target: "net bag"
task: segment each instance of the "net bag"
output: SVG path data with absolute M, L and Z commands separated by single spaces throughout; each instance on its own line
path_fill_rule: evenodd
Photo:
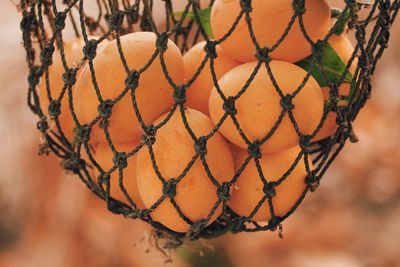
M 20 24 L 29 72 L 28 105 L 38 117 L 37 127 L 43 137 L 39 153 L 53 153 L 62 159 L 62 167 L 75 174 L 92 192 L 105 201 L 109 211 L 133 219 L 140 219 L 149 223 L 160 236 L 167 236 L 177 241 L 213 238 L 228 233 L 251 232 L 281 229 L 281 223 L 295 211 L 309 191 L 315 191 L 324 175 L 347 142 L 358 141 L 351 124 L 372 93 L 371 78 L 389 40 L 391 26 L 399 9 L 399 1 L 380 0 L 368 1 L 344 0 L 342 9 L 331 7 L 323 0 L 266 1 L 262 0 L 211 1 L 135 0 L 21 0 L 19 7 L 23 17 Z

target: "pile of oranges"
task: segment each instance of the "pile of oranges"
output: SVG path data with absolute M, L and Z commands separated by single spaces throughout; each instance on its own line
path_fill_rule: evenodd
M 140 209 L 148 209 L 152 219 L 177 232 L 188 232 L 191 223 L 205 220 L 210 225 L 223 211 L 218 191 L 223 184 L 228 185 L 227 204 L 234 212 L 243 217 L 250 216 L 257 221 L 267 221 L 272 218 L 265 185 L 284 179 L 275 186 L 272 201 L 275 216 L 283 216 L 293 207 L 306 187 L 305 179 L 313 164 L 306 164 L 299 146 L 299 135 L 310 135 L 316 141 L 329 137 L 336 131 L 336 117 L 332 111 L 323 121 L 324 103 L 329 97 L 329 88 L 321 88 L 315 79 L 295 63 L 311 55 L 312 51 L 309 40 L 315 42 L 325 37 L 333 25 L 328 4 L 323 0 L 305 0 L 305 14 L 293 21 L 292 1 L 253 0 L 250 16 L 252 27 L 250 34 L 245 14 L 240 20 L 235 21 L 242 10 L 239 0 L 216 0 L 211 10 L 211 26 L 216 41 L 197 43 L 184 56 L 171 40 L 167 41 L 164 52 L 157 51 L 159 39 L 153 32 L 137 32 L 124 35 L 119 40 L 104 40 L 98 45 L 95 58 L 84 63 L 72 88 L 73 97 L 64 96 L 61 103 L 60 125 L 69 141 L 73 141 L 75 124 L 70 109 L 73 109 L 81 125 L 89 124 L 99 118 L 102 108 L 108 104 L 111 111 L 107 116 L 105 125 L 99 121 L 90 130 L 90 143 L 93 157 L 102 170 L 95 166 L 95 176 L 112 169 L 110 180 L 110 197 L 123 202 L 132 201 Z M 48 93 L 56 99 L 63 87 L 64 62 L 56 52 L 52 64 L 41 81 L 39 91 L 41 107 L 49 106 Z M 63 44 L 67 66 L 76 66 L 83 57 L 84 40 L 80 38 Z M 354 49 L 344 32 L 327 40 L 346 65 Z M 152 125 L 156 135 L 150 145 L 145 140 L 144 128 Z M 257 48 L 269 47 L 267 64 L 260 60 Z M 344 84 L 338 89 L 341 95 L 349 94 L 349 84 Z M 122 154 L 127 159 L 125 164 L 117 164 L 115 159 Z M 249 157 L 248 149 L 258 143 L 258 150 Z M 181 90 L 181 102 L 175 105 L 177 90 Z M 130 84 L 128 78 L 135 74 L 136 84 Z M 226 39 L 227 34 L 236 22 L 236 27 Z M 292 23 L 290 30 L 285 33 L 286 27 Z M 354 63 L 349 70 L 354 73 Z M 95 35 L 88 39 L 99 39 Z

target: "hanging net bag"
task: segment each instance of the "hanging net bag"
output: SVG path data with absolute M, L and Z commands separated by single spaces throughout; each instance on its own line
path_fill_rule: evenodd
M 29 72 L 28 105 L 38 117 L 37 127 L 42 135 L 40 153 L 53 153 L 61 158 L 63 167 L 77 176 L 95 195 L 104 200 L 109 211 L 131 219 L 138 219 L 148 222 L 160 236 L 167 236 L 177 241 L 213 238 L 229 232 L 233 233 L 275 230 L 295 211 L 309 191 L 315 191 L 324 175 L 347 142 L 358 141 L 351 125 L 371 94 L 371 79 L 377 63 L 388 44 L 390 29 L 400 7 L 399 0 L 357 1 L 353 0 L 337 1 L 342 6 L 333 8 L 324 0 L 220 0 L 210 1 L 188 0 L 21 0 L 19 7 L 23 16 L 20 24 Z

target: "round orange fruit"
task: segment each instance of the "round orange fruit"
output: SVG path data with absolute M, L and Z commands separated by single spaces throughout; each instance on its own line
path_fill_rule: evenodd
M 241 216 L 249 216 L 258 204 L 266 195 L 263 183 L 256 166 L 255 159 L 252 159 L 238 178 L 232 189 L 232 194 L 228 204 L 235 212 Z M 293 207 L 300 197 L 305 189 L 306 185 L 305 180 L 307 174 L 303 158 L 301 158 L 289 176 L 287 176 L 283 182 L 274 188 L 275 194 L 272 198 L 273 209 L 276 216 L 283 216 Z M 267 182 L 277 182 L 287 172 L 295 161 L 301 151 L 300 147 L 295 147 L 290 149 L 281 151 L 277 153 L 263 154 L 259 161 L 263 174 Z M 256 221 L 267 221 L 271 219 L 270 207 L 267 198 L 260 207 L 252 219 Z M 235 164 L 235 168 L 239 169 L 245 161 L 248 156 L 248 151 L 241 149 L 236 149 L 237 152 L 234 156 Z
M 263 64 L 247 89 L 239 98 L 235 100 L 234 105 L 236 112 L 235 116 L 245 135 L 251 142 L 260 141 L 271 131 L 277 122 L 283 110 L 281 98 L 277 92 L 267 72 L 266 68 Z M 292 112 L 302 134 L 311 134 L 317 127 L 321 119 L 323 112 L 323 99 L 320 87 L 314 78 L 310 77 L 305 84 L 299 93 L 292 98 Z M 303 80 L 306 75 L 306 71 L 290 63 L 279 61 L 270 61 L 270 67 L 275 79 L 284 96 L 290 95 L 302 84 Z M 287 111 L 282 120 L 272 136 L 261 145 L 261 151 L 264 153 L 271 153 L 290 148 L 297 145 L 299 141 L 299 137 L 289 117 Z M 218 82 L 226 98 L 235 97 L 245 84 L 251 75 L 257 64 L 256 61 L 238 66 L 223 76 Z M 238 146 L 246 149 L 248 146 L 237 129 L 231 117 L 232 116 L 228 116 L 223 123 L 219 130 L 229 141 Z M 224 102 L 214 87 L 211 93 L 209 105 L 211 118 L 216 125 L 218 123 L 225 113 Z
M 208 105 L 211 90 L 214 86 L 214 83 L 211 70 L 211 59 L 208 60 L 203 69 L 188 89 L 186 94 L 187 98 L 186 105 L 191 108 L 196 109 L 208 115 L 209 114 Z M 185 79 L 187 83 L 195 74 L 201 65 L 206 56 L 206 52 L 204 49 L 207 42 L 203 41 L 194 46 L 184 55 Z M 214 59 L 214 69 L 217 81 L 219 79 L 227 72 L 240 64 L 238 61 L 234 60 L 227 56 L 219 46 L 216 47 L 217 58 Z
M 195 154 L 195 143 L 185 127 L 179 110 L 176 110 L 169 121 L 157 131 L 153 148 L 156 163 L 163 178 L 171 183 L 182 174 Z M 182 213 L 193 222 L 207 218 L 218 200 L 217 189 L 208 176 L 200 158 L 198 158 L 183 178 L 176 185 L 173 196 Z M 138 152 L 137 167 L 137 176 L 139 192 L 145 207 L 150 208 L 163 194 L 163 184 L 155 172 L 148 148 L 143 148 Z M 206 154 L 205 159 L 212 174 L 219 183 L 232 179 L 234 172 L 234 166 L 232 156 L 228 145 L 222 136 L 217 132 L 206 143 Z M 191 226 L 182 219 L 172 204 L 168 196 L 150 214 L 152 219 L 177 232 L 187 232 Z M 214 127 L 212 121 L 205 115 L 199 111 L 187 108 L 185 114 L 189 124 L 197 138 L 207 135 Z M 221 212 L 221 204 L 215 212 L 209 223 L 215 220 Z M 156 125 L 163 120 L 166 114 L 155 121 Z
M 110 174 L 110 196 L 115 199 L 127 204 L 131 204 L 123 192 L 121 188 L 120 183 L 121 182 L 123 186 L 130 198 L 131 198 L 138 208 L 142 208 L 144 207 L 139 195 L 138 190 L 136 175 L 137 153 L 127 158 L 127 165 L 125 168 L 121 168 L 123 178 L 120 182 L 120 171 L 118 168 Z M 115 155 L 107 143 L 100 143 L 94 147 L 93 157 L 105 172 L 109 171 L 115 164 L 114 161 Z M 118 152 L 127 154 L 137 147 L 139 142 L 135 142 L 114 144 Z M 96 167 L 94 167 L 94 174 L 98 177 L 100 173 Z
M 252 11 L 250 16 L 255 37 L 260 46 L 271 48 L 275 45 L 284 33 L 294 15 L 294 11 L 291 0 L 283 0 L 279 1 L 267 0 L 251 0 Z M 291 28 L 286 36 L 276 49 L 272 50 L 270 55 L 272 59 L 294 62 L 301 60 L 311 54 L 311 46 L 305 37 L 300 27 L 299 18 L 296 18 Z M 305 29 L 310 38 L 315 42 L 319 39 L 323 39 L 328 33 L 331 26 L 330 9 L 325 0 L 307 0 L 305 3 L 305 12 L 302 17 Z M 256 48 L 250 36 L 248 25 L 244 14 L 230 36 L 226 40 L 221 43 L 221 47 L 232 57 L 243 62 L 247 62 L 255 60 Z M 215 38 L 219 39 L 226 35 L 233 25 L 241 10 L 240 0 L 216 0 L 212 8 L 211 15 L 211 27 Z
M 49 90 L 53 100 L 57 100 L 59 97 L 65 84 L 62 77 L 65 72 L 65 70 L 59 50 L 57 48 L 53 55 L 53 63 L 48 68 Z M 60 126 L 67 139 L 71 142 L 74 136 L 73 129 L 75 126 L 69 107 L 69 102 L 68 91 L 66 91 L 60 102 L 60 113 L 59 117 Z M 79 62 L 84 58 L 83 49 L 85 42 L 83 38 L 78 38 L 68 42 L 63 45 L 65 57 L 65 59 L 69 68 L 76 67 Z M 46 73 L 44 73 L 39 84 L 39 100 L 43 111 L 46 115 L 48 114 L 49 98 L 47 91 L 46 78 Z M 96 36 L 89 36 L 88 39 L 96 39 Z M 108 40 L 104 40 L 101 44 L 102 46 Z
M 354 48 L 351 42 L 344 33 L 340 35 L 332 35 L 328 41 L 328 42 L 342 60 L 345 65 L 347 65 L 354 51 Z M 336 122 L 337 117 L 335 112 L 329 112 L 326 118 L 322 127 L 315 137 L 314 137 L 313 141 L 321 140 L 330 136 L 335 132 L 338 126 Z M 339 87 L 339 96 L 349 96 L 351 85 L 350 83 L 342 83 Z M 324 100 L 328 100 L 330 96 L 330 87 L 322 87 L 322 92 Z M 354 75 L 356 70 L 357 64 L 357 57 L 352 62 L 349 68 L 350 75 Z
M 123 52 L 132 75 L 128 75 L 122 63 L 116 40 L 110 42 L 98 53 L 93 62 L 97 82 L 100 92 L 105 104 L 101 107 L 106 109 L 106 114 L 110 115 L 107 119 L 109 132 L 112 140 L 116 142 L 130 142 L 138 139 L 141 135 L 141 127 L 135 112 L 131 95 L 129 91 L 114 105 L 109 105 L 111 101 L 119 97 L 126 87 L 124 82 L 128 79 L 130 86 L 134 86 L 136 73 L 148 63 L 156 51 L 157 35 L 150 32 L 136 32 L 125 35 L 120 38 Z M 173 102 L 173 89 L 164 72 L 158 55 L 151 64 L 139 75 L 135 92 L 137 106 L 143 120 L 146 125 L 150 124 L 158 117 L 170 109 Z M 94 120 L 99 114 L 99 108 L 100 102 L 94 88 L 89 63 L 82 71 L 77 82 L 75 90 L 74 101 L 78 118 L 81 124 L 87 124 Z M 163 54 L 163 58 L 170 77 L 175 84 L 179 85 L 183 80 L 183 58 L 178 48 L 172 41 L 168 40 L 166 50 Z M 92 130 L 91 139 L 104 142 L 106 140 L 103 125 L 97 123 Z M 111 106 L 111 114 L 107 113 Z

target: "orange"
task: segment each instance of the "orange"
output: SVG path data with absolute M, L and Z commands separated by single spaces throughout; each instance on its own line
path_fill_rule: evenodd
M 332 35 L 328 41 L 328 42 L 342 60 L 346 66 L 351 57 L 355 49 L 345 33 L 340 35 Z M 336 130 L 338 126 L 336 122 L 337 117 L 335 112 L 330 112 L 327 116 L 322 127 L 315 137 L 314 137 L 313 141 L 321 140 L 328 137 L 333 134 Z M 351 85 L 348 83 L 344 83 L 339 86 L 339 96 L 348 96 L 350 92 Z M 330 87 L 322 87 L 322 92 L 324 100 L 328 100 L 330 96 Z M 357 65 L 357 58 L 355 58 L 350 66 L 349 71 L 354 76 Z
M 166 78 L 158 55 L 150 66 L 140 74 L 135 92 L 138 109 L 146 125 L 151 123 L 170 108 L 173 103 L 173 90 Z M 97 55 L 93 62 L 97 81 L 103 100 L 114 100 L 125 90 L 125 81 L 128 76 L 123 66 L 117 46 L 116 40 L 108 43 Z M 112 114 L 108 119 L 108 128 L 113 142 L 130 142 L 138 139 L 141 134 L 141 128 L 133 107 L 130 91 L 112 107 Z M 157 38 L 155 34 L 150 32 L 135 32 L 121 37 L 122 48 L 130 70 L 138 70 L 144 67 L 149 61 L 156 50 L 156 44 Z M 89 123 L 99 115 L 98 108 L 100 104 L 93 85 L 89 65 L 86 65 L 82 71 L 76 86 L 74 98 L 74 103 L 79 121 L 83 124 Z M 183 59 L 178 47 L 168 39 L 167 48 L 163 56 L 169 74 L 175 84 L 180 84 L 183 80 Z M 91 138 L 98 141 L 105 141 L 105 133 L 98 122 L 91 131 Z
M 211 70 L 210 63 L 211 59 L 208 60 L 203 69 L 188 89 L 186 94 L 187 98 L 186 105 L 191 108 L 197 109 L 205 114 L 209 115 L 208 104 L 211 89 L 214 87 L 214 83 Z M 206 55 L 204 48 L 206 43 L 204 40 L 192 47 L 184 56 L 185 78 L 186 82 L 192 78 L 199 68 Z M 227 72 L 240 64 L 240 63 L 226 55 L 218 45 L 216 48 L 217 56 L 214 60 L 214 68 L 217 80 L 219 79 Z
M 154 155 L 161 174 L 166 181 L 179 177 L 187 166 L 195 154 L 194 142 L 184 125 L 180 112 L 176 110 L 170 120 L 156 132 L 156 141 L 153 146 Z M 218 199 L 217 188 L 210 180 L 199 157 L 176 187 L 175 201 L 182 211 L 192 222 L 196 222 L 207 217 Z M 145 206 L 149 208 L 162 196 L 163 186 L 154 170 L 148 148 L 143 148 L 138 152 L 137 167 L 137 176 L 139 192 Z M 219 183 L 230 180 L 234 174 L 234 166 L 232 156 L 228 145 L 222 136 L 217 132 L 207 142 L 207 153 L 205 157 L 212 174 Z M 165 226 L 177 232 L 186 232 L 190 226 L 179 216 L 167 196 L 159 206 L 150 213 L 151 217 Z M 207 135 L 214 127 L 212 121 L 204 114 L 196 110 L 186 108 L 185 113 L 188 123 L 197 137 Z M 214 221 L 221 212 L 221 204 L 209 222 Z M 155 124 L 160 122 L 167 116 L 165 115 L 156 120 Z
M 49 85 L 51 96 L 55 101 L 59 97 L 64 86 L 64 82 L 62 76 L 65 72 L 60 53 L 61 52 L 56 49 L 53 55 L 53 64 L 49 66 L 48 70 L 49 80 Z M 75 126 L 69 107 L 69 102 L 68 91 L 66 91 L 61 101 L 59 120 L 61 128 L 69 141 L 72 141 L 74 135 L 73 130 Z M 82 50 L 85 44 L 84 39 L 82 38 L 77 38 L 64 44 L 64 52 L 68 67 L 71 68 L 76 67 L 80 60 L 84 58 Z M 46 88 L 46 74 L 44 73 L 40 82 L 39 89 L 39 100 L 43 111 L 47 116 L 48 112 L 49 100 Z M 96 39 L 96 36 L 89 36 L 88 39 Z M 105 40 L 100 44 L 102 45 L 108 40 Z
M 262 198 L 265 196 L 264 189 L 264 185 L 258 172 L 254 159 L 252 159 L 238 178 L 232 189 L 232 194 L 228 205 L 238 214 L 242 216 L 249 216 Z M 291 173 L 282 183 L 275 187 L 276 193 L 272 200 L 275 216 L 283 216 L 293 207 L 302 194 L 306 186 L 305 179 L 307 174 L 303 158 L 302 157 Z M 276 153 L 268 154 L 263 154 L 259 161 L 263 174 L 267 182 L 276 182 L 288 171 L 301 151 L 299 146 Z M 256 221 L 269 221 L 271 217 L 268 201 L 268 198 L 255 214 L 253 218 Z M 248 151 L 236 149 L 236 153 L 234 156 L 236 170 L 240 168 L 248 156 Z
M 262 140 L 270 131 L 277 122 L 279 117 L 282 112 L 281 99 L 271 81 L 264 64 L 259 70 L 254 79 L 250 84 L 246 91 L 235 101 L 235 107 L 237 112 L 236 117 L 244 133 L 251 142 L 258 140 Z M 311 134 L 317 127 L 321 119 L 323 112 L 323 99 L 320 87 L 314 79 L 310 77 L 301 90 L 292 100 L 294 107 L 292 111 L 300 130 L 304 134 Z M 303 80 L 306 75 L 306 71 L 290 63 L 279 61 L 270 61 L 271 70 L 277 83 L 284 95 L 291 94 L 300 86 Z M 274 133 L 261 147 L 262 153 L 268 153 L 277 152 L 294 146 L 298 144 L 299 138 L 291 121 L 287 112 Z M 257 64 L 256 61 L 238 66 L 223 76 L 218 82 L 225 96 L 236 96 L 249 78 Z M 219 130 L 229 141 L 238 146 L 244 148 L 248 147 L 236 128 L 231 117 L 232 116 L 228 116 Z M 224 115 L 223 101 L 215 88 L 211 92 L 209 105 L 211 118 L 216 125 Z
M 136 176 L 137 153 L 127 158 L 127 167 L 122 169 L 123 178 L 122 182 L 125 189 L 130 197 L 136 205 L 140 208 L 144 207 L 139 195 Z M 110 170 L 114 165 L 114 155 L 110 147 L 107 143 L 99 143 L 94 149 L 93 156 L 96 161 L 102 168 L 106 172 Z M 119 170 L 118 168 L 110 174 L 110 196 L 126 204 L 131 204 L 125 196 L 120 186 Z M 140 143 L 136 141 L 137 142 L 115 144 L 116 148 L 119 153 L 129 153 Z M 100 173 L 96 167 L 94 169 L 95 177 L 98 177 Z
M 267 47 L 271 48 L 281 37 L 284 33 L 294 13 L 292 5 L 293 0 L 283 0 L 279 1 L 267 0 L 251 0 L 252 10 L 250 14 L 255 37 L 261 47 Z M 314 42 L 325 37 L 331 27 L 330 10 L 328 4 L 323 0 L 308 0 L 304 2 L 306 11 L 303 16 L 303 20 L 306 32 Z M 307 57 L 311 52 L 311 48 L 300 28 L 299 20 L 297 17 L 294 23 L 288 34 L 279 46 L 270 54 L 271 58 L 291 62 L 296 62 Z M 247 23 L 244 15 L 240 20 L 236 28 L 226 41 L 222 42 L 221 46 L 231 57 L 243 62 L 247 62 L 255 60 L 256 49 L 250 35 Z M 221 39 L 232 27 L 241 10 L 240 1 L 236 0 L 216 0 L 212 8 L 211 15 L 211 26 L 215 39 Z

